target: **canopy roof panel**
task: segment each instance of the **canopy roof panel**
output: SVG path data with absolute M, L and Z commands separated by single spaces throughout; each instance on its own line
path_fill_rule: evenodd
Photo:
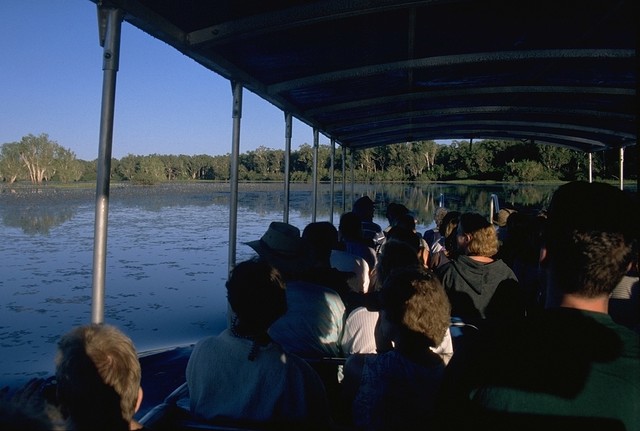
M 637 120 L 636 0 L 587 0 L 579 2 L 535 1 L 428 0 L 424 1 L 362 0 L 293 1 L 281 0 L 91 0 L 106 7 L 117 7 L 125 11 L 125 20 L 169 44 L 216 73 L 233 80 L 346 147 L 359 148 L 429 139 L 524 139 L 592 152 L 636 144 Z

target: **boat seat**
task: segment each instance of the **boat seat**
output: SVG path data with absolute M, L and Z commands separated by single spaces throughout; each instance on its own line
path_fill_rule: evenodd
M 200 430 L 223 431 L 279 431 L 310 430 L 319 431 L 323 428 L 315 427 L 311 424 L 264 422 L 230 419 L 218 419 L 210 421 L 198 418 L 192 415 L 189 410 L 189 393 L 186 381 L 175 390 L 160 404 L 156 406 L 141 418 L 139 422 L 147 429 L 151 429 L 155 431 L 190 431 Z M 336 365 L 344 361 L 339 358 L 329 358 L 325 360 L 319 360 L 315 363 L 330 363 Z

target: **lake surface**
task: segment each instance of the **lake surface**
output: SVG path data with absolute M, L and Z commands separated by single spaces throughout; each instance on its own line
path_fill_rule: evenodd
M 221 331 L 226 325 L 226 302 L 224 284 L 227 276 L 228 258 L 229 184 L 198 183 L 155 186 L 112 186 L 109 208 L 105 310 L 105 322 L 118 326 L 132 338 L 139 352 L 194 342 L 203 337 Z M 94 190 L 30 189 L 9 189 L 0 187 L 0 386 L 20 384 L 30 378 L 51 375 L 58 338 L 75 326 L 91 322 L 91 304 L 94 214 Z M 421 233 L 429 224 L 442 194 L 447 208 L 463 211 L 476 211 L 488 216 L 490 195 L 496 193 L 501 203 L 532 211 L 546 206 L 555 187 L 513 186 L 473 186 L 389 184 L 381 185 L 357 184 L 346 188 L 346 208 L 350 209 L 352 198 L 367 195 L 375 199 L 377 206 L 376 222 L 385 227 L 384 211 L 389 202 L 402 203 L 417 214 Z M 237 262 L 255 255 L 253 250 L 242 243 L 260 238 L 271 221 L 282 221 L 284 196 L 282 184 L 242 184 L 239 194 Z M 311 221 L 312 193 L 310 185 L 292 185 L 289 222 L 302 230 Z M 330 220 L 330 186 L 322 185 L 319 192 L 317 221 Z M 343 206 L 342 187 L 336 185 L 333 222 L 337 227 Z

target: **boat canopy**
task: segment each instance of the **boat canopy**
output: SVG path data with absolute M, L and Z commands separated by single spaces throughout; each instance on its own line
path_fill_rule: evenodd
M 636 108 L 637 60 L 636 54 L 637 0 L 586 0 L 579 2 L 558 2 L 554 0 L 297 0 L 89 0 L 97 4 L 100 45 L 104 47 L 102 105 L 96 187 L 96 211 L 94 245 L 92 322 L 103 322 L 109 192 L 116 78 L 119 62 L 121 22 L 125 20 L 232 82 L 233 126 L 230 187 L 229 268 L 235 267 L 236 247 L 239 139 L 243 88 L 250 90 L 285 112 L 285 197 L 284 222 L 288 222 L 289 180 L 288 160 L 291 142 L 291 124 L 293 116 L 314 129 L 313 221 L 316 221 L 318 140 L 319 132 L 331 139 L 332 196 L 335 143 L 342 146 L 343 160 L 347 149 L 355 150 L 384 145 L 427 140 L 466 139 L 502 139 L 551 144 L 591 153 L 608 149 L 619 149 L 622 188 L 624 147 L 637 144 Z M 343 209 L 345 190 L 345 167 L 343 163 Z
M 589 152 L 635 145 L 637 132 L 636 111 L 637 60 L 636 56 L 637 0 L 587 0 L 579 2 L 559 2 L 555 0 L 421 0 L 338 0 L 316 1 L 262 0 L 92 0 L 102 8 L 122 9 L 124 20 L 172 46 L 205 67 L 256 94 L 346 148 L 355 149 L 423 140 L 456 139 L 507 139 L 551 144 Z

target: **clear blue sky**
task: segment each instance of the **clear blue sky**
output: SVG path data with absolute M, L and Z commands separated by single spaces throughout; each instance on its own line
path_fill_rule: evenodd
M 88 0 L 0 0 L 0 144 L 19 141 L 24 135 L 45 133 L 63 147 L 71 149 L 79 159 L 90 160 L 97 159 L 102 79 L 102 49 L 99 44 L 96 11 L 96 5 Z M 231 151 L 232 120 L 231 115 L 231 87 L 229 81 L 211 72 L 162 42 L 124 22 L 122 28 L 121 57 L 117 83 L 113 157 L 120 158 L 128 154 L 225 154 Z M 284 148 L 284 114 L 272 105 L 244 90 L 240 151 L 245 152 L 263 145 L 270 148 Z M 312 128 L 294 120 L 292 146 L 294 150 L 304 143 L 313 143 Z M 328 139 L 321 135 L 320 144 L 329 144 Z

